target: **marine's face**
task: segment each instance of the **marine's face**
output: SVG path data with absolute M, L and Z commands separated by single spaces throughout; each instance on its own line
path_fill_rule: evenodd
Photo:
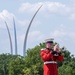
M 46 48 L 52 49 L 53 43 L 46 43 Z

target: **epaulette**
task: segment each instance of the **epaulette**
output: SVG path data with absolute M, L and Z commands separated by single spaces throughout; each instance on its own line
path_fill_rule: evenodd
M 47 48 L 43 48 L 40 50 L 45 50 Z

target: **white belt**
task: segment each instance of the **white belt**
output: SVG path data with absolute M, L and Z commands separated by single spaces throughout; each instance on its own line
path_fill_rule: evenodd
M 53 63 L 57 64 L 57 62 L 53 61 L 47 61 L 43 63 L 46 64 L 51 64 L 49 63 L 55 64 Z

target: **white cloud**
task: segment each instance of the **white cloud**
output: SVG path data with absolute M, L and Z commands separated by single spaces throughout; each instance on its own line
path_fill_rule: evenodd
M 61 24 L 58 29 L 57 29 L 49 34 L 51 35 L 51 36 L 61 41 L 62 38 L 64 41 L 71 39 L 72 40 L 74 40 L 75 38 L 75 31 L 73 31 L 67 30 L 67 27 L 62 24 Z
M 21 13 L 25 12 L 28 13 L 32 13 L 36 11 L 39 7 L 39 6 L 43 5 L 39 12 L 42 13 L 46 14 L 45 15 L 49 14 L 47 15 L 52 14 L 57 14 L 66 16 L 70 19 L 75 19 L 75 1 L 73 0 L 72 2 L 71 0 L 69 4 L 65 4 L 60 2 L 52 2 L 48 1 L 35 3 L 24 3 L 20 6 L 19 11 L 19 12 L 23 12 Z
M 4 11 L 0 12 L 0 28 L 6 28 L 5 25 L 4 21 L 6 21 L 9 27 L 9 28 L 13 28 L 13 18 L 14 16 L 16 26 L 21 27 L 28 26 L 28 25 L 30 21 L 31 20 L 24 19 L 26 20 L 20 20 L 12 13 L 11 13 L 7 10 L 2 10 Z M 37 23 L 38 23 L 38 22 L 37 21 Z
M 55 32 L 51 32 L 51 35 L 55 38 L 62 37 L 66 35 L 67 33 L 65 31 L 57 30 L 53 31 Z
M 69 18 L 73 20 L 75 19 L 75 13 L 72 13 Z
M 39 31 L 31 31 L 30 33 L 29 31 L 28 38 L 27 40 L 31 42 L 32 43 L 33 42 L 37 42 L 35 41 L 39 42 L 37 41 L 43 41 L 45 39 L 45 35 L 43 34 Z M 25 34 L 21 34 L 23 35 L 19 35 L 19 39 L 21 40 L 18 40 L 23 42 L 24 40 Z
M 0 18 L 4 19 L 8 20 L 6 19 L 11 20 L 11 18 L 15 17 L 13 16 L 15 15 L 11 13 L 6 10 L 3 10 L 0 14 Z
M 41 5 L 43 5 L 40 11 L 43 13 L 47 12 L 52 13 L 64 14 L 64 15 L 69 13 L 70 12 L 70 8 L 68 7 L 64 4 L 59 2 L 40 2 L 32 4 L 30 3 L 23 3 L 19 9 L 20 12 L 31 12 L 29 13 L 36 11 L 37 8 Z
M 6 10 L 2 10 L 4 11 L 0 12 L 0 27 L 5 28 L 5 24 L 4 21 L 6 21 L 9 27 L 11 27 L 13 23 L 12 24 L 13 18 L 14 16 L 15 18 L 14 14 L 11 13 Z
M 17 19 L 18 24 L 22 27 L 26 27 L 27 28 L 31 20 L 25 20 L 27 19 L 23 20 L 19 20 Z M 32 22 L 32 27 L 37 27 L 42 23 L 38 20 L 36 20 Z
M 28 26 L 29 22 L 29 20 L 18 20 L 17 18 L 18 26 L 20 25 L 20 27 Z
M 45 6 L 50 13 L 51 13 L 64 14 L 71 12 L 70 11 L 70 10 L 65 4 L 58 2 L 47 2 L 45 3 L 46 5 Z
M 44 35 L 41 35 L 43 34 L 39 31 L 33 31 L 29 33 L 29 38 L 31 38 L 31 39 L 36 41 L 37 40 L 38 41 L 43 39 Z
M 43 4 L 40 2 L 38 3 L 33 4 L 29 3 L 23 3 L 19 9 L 20 12 L 32 12 L 36 11 L 36 6 L 37 8 L 41 5 Z

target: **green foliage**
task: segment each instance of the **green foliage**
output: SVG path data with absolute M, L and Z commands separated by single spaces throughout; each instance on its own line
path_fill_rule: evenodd
M 43 75 L 43 62 L 40 56 L 40 52 L 41 48 L 45 48 L 45 43 L 40 43 L 39 45 L 34 47 L 35 48 L 29 49 L 27 51 L 27 55 L 24 57 L 23 57 L 19 55 L 4 54 L 1 54 L 0 57 L 0 75 Z M 62 51 L 63 56 L 64 54 L 64 61 L 62 62 L 58 62 L 58 69 L 59 75 L 75 75 L 75 58 L 73 54 L 72 56 L 68 50 L 65 50 L 65 51 L 61 49 Z M 55 42 L 53 46 L 56 44 Z
M 24 67 L 24 60 L 23 59 L 18 57 L 19 58 L 14 59 L 16 60 L 11 60 L 9 64 L 9 75 L 23 75 L 23 71 L 22 71 Z
M 62 66 L 60 66 L 58 70 L 59 70 L 59 75 L 75 75 L 75 58 L 73 54 L 72 56 L 68 50 L 66 50 L 64 54 L 64 60 L 62 64 Z
M 2 54 L 0 55 L 0 75 L 19 75 L 19 74 L 16 74 L 15 70 L 18 67 L 20 69 L 21 66 L 20 63 L 24 63 L 22 62 L 23 59 L 21 58 L 21 56 L 18 55 L 11 55 L 11 54 Z M 18 64 L 19 66 L 16 65 Z M 17 71 L 18 71 L 18 68 Z M 20 62 L 19 61 L 20 61 Z M 24 65 L 24 64 L 23 65 Z M 13 67 L 14 67 L 14 68 Z M 12 69 L 13 68 L 13 69 Z M 14 71 L 13 71 L 14 70 Z M 14 73 L 15 73 L 15 74 Z
M 25 74 L 26 75 L 40 75 L 41 72 L 41 75 L 42 75 L 42 61 L 40 57 L 40 51 L 41 47 L 40 46 L 36 46 L 36 47 L 32 49 L 28 49 L 27 54 L 27 56 L 25 58 L 25 69 L 23 69 L 23 70 Z
M 75 62 L 73 61 L 72 61 L 66 65 L 61 65 L 63 66 L 59 67 L 59 75 L 67 75 L 65 74 L 70 75 L 75 75 Z

